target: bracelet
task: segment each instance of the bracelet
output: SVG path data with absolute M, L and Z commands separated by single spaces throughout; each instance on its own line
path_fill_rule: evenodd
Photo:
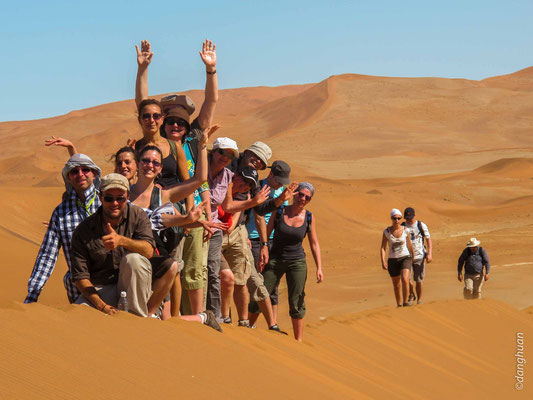
M 102 312 L 105 310 L 106 306 L 108 306 L 108 304 L 103 304 L 105 305 L 98 310 Z
M 212 71 L 211 72 L 206 70 L 206 74 L 211 75 L 217 74 L 215 73 L 217 72 L 216 69 Z

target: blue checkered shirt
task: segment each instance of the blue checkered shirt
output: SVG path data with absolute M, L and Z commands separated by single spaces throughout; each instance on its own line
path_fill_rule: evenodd
M 61 246 L 69 269 L 64 276 L 63 281 L 70 302 L 74 302 L 80 294 L 72 281 L 70 273 L 71 263 L 71 240 L 73 232 L 78 225 L 82 221 L 97 210 L 101 203 L 95 188 L 92 184 L 84 193 L 86 200 L 84 205 L 73 190 L 68 198 L 64 199 L 62 203 L 58 205 L 54 211 L 50 220 L 48 228 L 42 243 L 30 278 L 28 284 L 28 294 L 24 303 L 36 302 L 43 287 L 49 278 L 55 266 Z

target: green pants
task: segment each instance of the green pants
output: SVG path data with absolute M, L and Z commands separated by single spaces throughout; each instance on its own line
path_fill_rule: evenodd
M 301 259 L 287 261 L 278 259 L 271 259 L 263 271 L 264 284 L 269 294 L 272 294 L 285 273 L 288 291 L 288 295 L 290 314 L 291 318 L 299 319 L 304 317 L 306 311 L 304 297 L 305 299 L 305 285 L 307 277 L 307 268 L 305 258 Z M 258 313 L 259 309 L 256 303 L 251 303 L 249 312 Z

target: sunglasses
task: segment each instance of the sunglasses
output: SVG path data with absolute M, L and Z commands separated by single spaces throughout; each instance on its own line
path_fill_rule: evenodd
M 126 197 L 124 196 L 120 196 L 114 197 L 116 196 L 104 195 L 103 198 L 104 202 L 110 203 L 114 203 L 115 201 L 119 203 L 122 203 L 126 201 Z
M 159 168 L 161 165 L 161 163 L 159 161 L 147 159 L 148 158 L 144 158 L 140 160 L 141 163 L 145 165 L 149 165 L 152 164 L 155 168 Z
M 391 217 L 391 219 L 395 220 L 399 220 L 398 221 L 402 219 L 402 217 Z
M 189 127 L 189 124 L 184 120 L 180 118 L 178 118 L 168 117 L 167 119 L 166 117 L 165 123 L 168 125 L 172 125 L 176 124 L 180 127 Z
M 88 175 L 88 174 L 93 171 L 90 168 L 86 167 L 79 167 L 72 169 L 70 172 L 70 174 L 75 175 L 81 174 Z
M 301 192 L 298 192 L 297 194 L 300 198 L 304 198 L 308 203 L 311 199 L 311 196 L 305 194 Z
M 162 114 L 158 113 L 152 113 L 154 114 L 147 113 L 143 113 L 141 117 L 145 120 L 150 120 L 148 119 L 152 118 L 156 121 L 160 120 L 163 116 Z
M 221 148 L 215 150 L 219 153 L 219 154 L 231 159 L 234 159 L 235 157 L 234 153 L 232 152 L 228 152 L 223 149 L 219 149 Z

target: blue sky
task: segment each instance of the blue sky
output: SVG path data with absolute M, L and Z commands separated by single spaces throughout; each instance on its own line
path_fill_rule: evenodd
M 124 1 L 120 0 L 80 2 L 50 0 L 46 2 L 30 1 L 1 1 L 0 33 L 3 43 L 0 61 L 0 121 L 32 119 L 56 116 L 75 110 L 133 97 L 136 66 L 135 44 L 144 38 L 151 41 L 155 55 L 150 68 L 150 94 L 204 88 L 205 74 L 198 52 L 204 39 L 210 37 L 217 45 L 219 88 L 279 85 L 318 82 L 331 75 L 345 73 L 414 77 L 424 76 L 477 79 L 509 73 L 533 65 L 533 1 L 356 1 L 186 1 Z

